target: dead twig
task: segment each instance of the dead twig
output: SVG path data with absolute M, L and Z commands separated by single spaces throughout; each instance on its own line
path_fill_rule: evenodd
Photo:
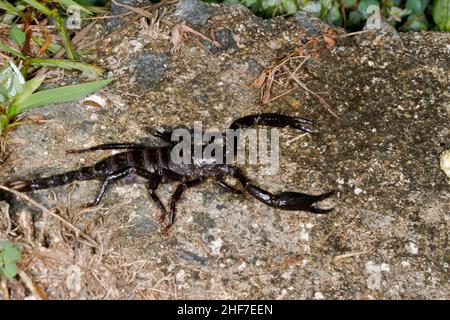
M 43 300 L 46 298 L 42 291 L 37 289 L 32 280 L 24 271 L 20 270 L 19 269 L 18 274 L 20 278 L 24 284 L 28 289 L 37 301 L 38 300 Z
M 8 208 L 2 207 L 2 209 L 0 213 L 3 215 L 6 220 L 6 228 L 5 233 L 7 237 L 11 231 L 12 227 L 11 219 Z M 8 206 L 7 204 L 6 206 Z
M 363 251 L 355 252 L 351 252 L 335 256 L 333 260 L 334 260 L 335 263 L 339 262 L 340 260 L 345 259 L 351 257 L 357 256 L 369 253 L 369 250 L 365 250 Z
M 281 67 L 287 72 L 288 72 L 292 79 L 306 91 L 318 99 L 321 104 L 326 107 L 327 111 L 331 114 L 338 119 L 340 119 L 340 117 L 332 110 L 330 106 L 323 97 L 311 90 L 302 82 L 301 82 L 295 74 L 291 72 L 289 68 L 285 65 Z
M 71 41 L 72 46 L 74 46 L 82 40 L 91 30 L 95 25 L 98 21 L 93 21 L 74 36 Z M 47 68 L 42 68 L 37 72 L 35 76 L 44 76 L 50 70 Z M 64 47 L 57 52 L 55 54 L 52 58 L 59 58 L 63 56 L 65 52 L 65 51 Z
M 2 294 L 2 300 L 9 300 L 9 292 L 8 290 L 6 278 L 2 277 L 1 276 L 0 283 L 0 287 Z

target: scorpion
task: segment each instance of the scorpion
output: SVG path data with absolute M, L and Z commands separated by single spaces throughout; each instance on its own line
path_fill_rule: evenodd
M 100 150 L 127 150 L 107 157 L 91 166 L 83 167 L 77 170 L 31 180 L 19 180 L 9 183 L 9 187 L 18 191 L 26 192 L 60 186 L 76 181 L 93 180 L 101 180 L 101 186 L 93 202 L 83 207 L 97 206 L 112 183 L 130 176 L 138 176 L 146 180 L 149 197 L 153 200 L 161 212 L 159 218 L 160 222 L 168 221 L 167 227 L 173 225 L 175 216 L 176 204 L 186 190 L 208 179 L 212 180 L 230 192 L 237 194 L 246 193 L 265 204 L 278 209 L 294 211 L 306 211 L 316 214 L 324 214 L 329 212 L 333 209 L 324 209 L 317 207 L 316 203 L 325 199 L 334 194 L 334 190 L 316 195 L 286 191 L 276 194 L 267 191 L 254 184 L 237 166 L 218 162 L 216 160 L 194 161 L 188 164 L 184 163 L 176 163 L 172 161 L 171 154 L 174 144 L 171 140 L 172 131 L 163 131 L 153 130 L 151 134 L 165 142 L 165 146 L 153 147 L 145 144 L 129 143 L 110 143 L 77 150 L 66 150 L 70 154 L 88 152 Z M 312 120 L 275 113 L 259 113 L 245 116 L 236 120 L 230 125 L 229 129 L 243 129 L 257 125 L 263 125 L 273 127 L 287 127 L 310 133 L 315 132 L 306 126 L 315 124 Z M 170 208 L 166 209 L 156 192 L 159 185 L 168 182 L 179 182 L 170 200 Z M 225 182 L 227 177 L 233 179 L 239 183 L 242 188 L 237 188 Z M 236 139 L 233 144 L 238 144 Z

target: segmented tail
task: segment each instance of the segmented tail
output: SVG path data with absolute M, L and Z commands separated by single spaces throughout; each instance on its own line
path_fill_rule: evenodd
M 20 180 L 9 183 L 8 186 L 9 188 L 25 192 L 30 191 L 50 188 L 64 185 L 74 181 L 78 181 L 89 180 L 93 179 L 98 178 L 98 174 L 93 167 L 83 167 L 81 169 L 47 177 L 30 180 L 26 181 Z

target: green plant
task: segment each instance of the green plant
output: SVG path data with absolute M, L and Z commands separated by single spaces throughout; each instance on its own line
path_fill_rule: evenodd
M 16 275 L 18 273 L 18 269 L 16 263 L 21 259 L 22 255 L 22 251 L 20 247 L 8 241 L 0 241 L 0 276 L 4 276 L 8 279 L 13 279 Z
M 434 3 L 432 11 L 433 18 L 435 23 L 436 23 L 440 30 L 450 32 L 450 0 L 435 0 Z
M 206 0 L 210 2 L 241 3 L 250 8 L 256 14 L 263 17 L 271 17 L 275 15 L 291 14 L 300 11 L 305 11 L 330 23 L 351 30 L 361 30 L 371 13 L 367 10 L 371 4 L 380 7 L 380 13 L 395 27 L 402 31 L 435 30 L 450 31 L 450 0 L 435 0 L 431 2 L 430 0 L 223 0 Z
M 48 104 L 78 100 L 113 81 L 111 80 L 102 80 L 36 92 L 45 79 L 45 71 L 41 68 L 61 68 L 69 70 L 77 70 L 93 77 L 100 75 L 103 71 L 100 67 L 80 61 L 81 54 L 75 51 L 72 45 L 70 30 L 67 28 L 65 18 L 67 14 L 66 9 L 76 10 L 81 16 L 91 15 L 96 9 L 87 1 L 85 7 L 77 2 L 81 0 L 49 0 L 45 1 L 31 0 L 20 0 L 12 2 L 4 0 L 0 0 L 0 21 L 10 25 L 0 44 L 0 50 L 7 54 L 10 60 L 3 60 L 4 65 L 0 72 L 0 136 L 1 148 L 6 144 L 3 143 L 6 131 L 22 123 L 17 120 L 19 115 L 30 109 Z M 55 32 L 59 34 L 60 41 L 55 41 L 51 35 Z M 48 21 L 53 21 L 54 29 L 47 28 Z M 67 58 L 63 57 L 64 53 Z
M 0 135 L 4 134 L 7 130 L 21 123 L 15 121 L 18 115 L 31 109 L 49 104 L 65 102 L 80 99 L 89 94 L 109 84 L 114 79 L 101 80 L 51 89 L 35 92 L 43 82 L 45 76 L 37 76 L 27 81 L 26 82 L 18 67 L 9 60 L 8 65 L 0 71 Z
M 9 42 L 0 44 L 0 50 L 21 61 L 25 76 L 28 66 L 39 68 L 43 66 L 50 67 L 58 67 L 71 70 L 73 69 L 85 72 L 91 75 L 98 75 L 102 72 L 101 68 L 79 61 L 80 54 L 74 50 L 71 41 L 70 31 L 67 26 L 70 17 L 74 21 L 81 23 L 81 17 L 93 14 L 92 7 L 84 6 L 79 4 L 73 0 L 50 0 L 45 2 L 36 0 L 22 0 L 16 1 L 12 4 L 5 0 L 0 0 L 0 10 L 6 11 L 2 14 L 0 12 L 0 20 L 11 25 L 8 31 Z M 51 32 L 46 25 L 49 20 L 53 22 L 54 28 L 61 38 L 60 43 L 56 43 L 51 36 Z M 67 59 L 60 59 L 64 51 Z M 75 14 L 68 15 L 67 11 L 72 13 L 76 11 Z M 16 25 L 21 24 L 21 29 Z M 35 21 L 40 22 L 32 25 Z

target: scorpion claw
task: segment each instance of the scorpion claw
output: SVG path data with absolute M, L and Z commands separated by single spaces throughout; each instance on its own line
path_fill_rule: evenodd
M 312 195 L 296 192 L 283 192 L 279 194 L 272 194 L 248 182 L 246 189 L 252 196 L 267 205 L 284 210 L 297 211 L 308 211 L 317 214 L 324 214 L 329 212 L 333 209 L 321 209 L 312 205 L 327 198 L 333 195 L 335 192 L 334 190 L 329 192 L 318 195 Z
M 321 209 L 314 206 L 313 205 L 318 202 L 323 200 L 333 195 L 335 192 L 334 190 L 320 195 L 311 195 L 295 192 L 284 192 L 279 195 L 274 197 L 277 207 L 286 210 L 302 210 L 311 212 L 317 214 L 324 214 L 329 212 L 333 209 Z
M 261 125 L 265 125 L 275 127 L 288 127 L 310 133 L 316 133 L 313 129 L 303 126 L 306 125 L 314 126 L 317 124 L 313 121 L 305 118 L 295 117 L 274 113 L 265 113 L 259 114 L 246 116 L 239 119 L 234 122 L 230 125 L 230 129 L 246 128 L 247 127 L 258 124 Z

